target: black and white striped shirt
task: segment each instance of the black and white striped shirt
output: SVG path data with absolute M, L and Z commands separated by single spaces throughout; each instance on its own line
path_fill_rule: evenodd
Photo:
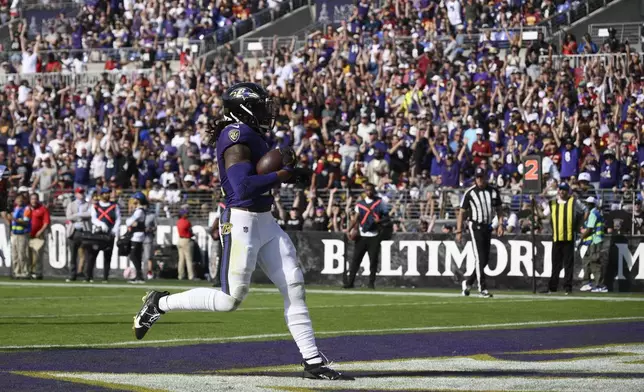
M 496 216 L 496 208 L 501 206 L 500 193 L 496 187 L 489 185 L 482 189 L 481 189 L 475 185 L 469 188 L 464 195 L 460 207 L 469 212 L 469 220 L 474 223 L 490 225 Z

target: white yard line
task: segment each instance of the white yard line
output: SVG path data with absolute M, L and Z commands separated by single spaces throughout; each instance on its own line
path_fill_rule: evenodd
M 41 300 L 57 300 L 84 299 L 88 300 L 97 299 L 104 299 L 127 298 L 132 298 L 134 295 L 124 295 L 102 296 L 55 296 L 28 296 L 8 297 L 0 298 L 0 302 L 7 301 L 18 301 L 22 300 L 26 301 Z
M 337 335 L 360 334 L 396 333 L 407 332 L 421 332 L 472 329 L 486 329 L 552 325 L 599 322 L 634 321 L 644 320 L 644 316 L 639 317 L 625 317 L 603 318 L 556 320 L 544 321 L 536 321 L 490 324 L 471 324 L 455 326 L 437 326 L 402 328 L 348 330 L 324 331 L 316 331 L 316 335 L 321 336 Z M 121 347 L 176 343 L 212 343 L 281 338 L 287 338 L 292 335 L 285 333 L 276 333 L 226 337 L 186 338 L 142 341 L 132 340 L 117 342 L 82 344 L 48 345 L 14 345 L 0 346 L 0 350 L 17 349 L 40 349 L 65 348 Z
M 132 289 L 147 290 L 151 289 L 160 290 L 187 290 L 204 286 L 187 286 L 160 284 L 145 284 L 141 285 L 129 284 L 109 284 L 67 283 L 39 282 L 0 282 L 0 286 L 31 287 L 75 287 L 105 289 Z M 375 291 L 331 289 L 332 290 L 314 289 L 307 289 L 307 293 L 315 294 L 334 295 L 361 295 L 392 296 L 427 297 L 453 298 L 461 297 L 460 288 L 455 288 L 453 293 L 437 292 L 417 292 L 412 289 L 405 291 Z M 640 297 L 632 297 L 598 294 L 595 296 L 579 296 L 516 294 L 501 294 L 494 292 L 495 298 L 512 299 L 527 299 L 570 300 L 609 301 L 619 301 L 644 302 L 644 296 Z M 275 288 L 251 288 L 251 292 L 277 294 L 280 292 Z
M 364 304 L 348 304 L 308 306 L 309 309 L 347 308 L 380 307 L 418 306 L 452 305 L 456 302 L 452 301 L 432 302 L 423 301 L 423 302 L 380 303 Z M 113 316 L 126 315 L 132 316 L 134 312 L 124 312 L 108 313 L 101 313 L 53 314 L 28 314 L 22 315 L 12 314 L 14 315 L 1 314 L 0 319 L 49 319 L 64 318 L 87 317 Z M 280 311 L 285 308 L 281 307 L 242 307 L 236 310 L 237 312 L 244 311 Z M 531 299 L 529 300 L 500 300 L 494 302 L 501 302 L 505 303 L 512 302 L 535 302 Z M 216 313 L 209 311 L 192 311 L 200 313 Z M 471 304 L 475 302 L 468 302 Z

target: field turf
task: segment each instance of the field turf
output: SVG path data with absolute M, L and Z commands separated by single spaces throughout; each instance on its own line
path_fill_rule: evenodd
M 150 285 L 64 283 L 60 281 L 11 281 L 5 279 L 0 282 L 0 390 L 179 390 L 494 390 L 567 390 L 569 384 L 589 390 L 611 387 L 644 390 L 644 294 L 586 294 L 538 296 L 523 292 L 495 292 L 495 298 L 461 297 L 459 291 L 406 289 L 343 291 L 337 288 L 308 287 L 307 300 L 321 350 L 338 363 L 336 367 L 359 376 L 355 383 L 322 383 L 298 378 L 299 355 L 284 323 L 282 298 L 272 286 L 255 286 L 240 308 L 233 313 L 176 312 L 163 315 L 142 342 L 134 339 L 131 320 L 141 305 L 141 297 L 151 288 L 176 292 L 206 284 L 154 281 Z M 622 375 L 612 378 L 605 372 Z

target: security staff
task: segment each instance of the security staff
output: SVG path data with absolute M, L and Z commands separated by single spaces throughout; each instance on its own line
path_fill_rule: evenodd
M 494 296 L 487 290 L 484 268 L 488 265 L 491 245 L 492 223 L 495 218 L 499 222 L 503 222 L 502 209 L 499 189 L 487 183 L 487 171 L 481 167 L 477 167 L 475 171 L 475 184 L 466 191 L 461 201 L 457 223 L 456 238 L 459 243 L 462 239 L 463 223 L 466 211 L 468 215 L 468 228 L 473 242 L 475 259 L 475 271 L 468 279 L 462 282 L 462 292 L 463 296 L 469 296 L 471 288 L 476 280 L 478 280 L 479 295 L 484 298 L 490 298 Z M 504 232 L 504 225 L 500 223 L 497 227 L 497 235 L 502 236 Z
M 103 251 L 104 261 L 103 281 L 105 284 L 108 280 L 115 238 L 118 236 L 119 232 L 121 218 L 120 209 L 117 203 L 111 202 L 111 189 L 104 187 L 99 190 L 99 199 L 90 209 L 92 228 L 93 233 L 97 234 L 96 239 L 91 245 L 87 247 L 86 278 L 86 282 L 93 282 L 93 274 L 97 256 L 100 251 Z
M 603 242 L 605 233 L 605 222 L 601 211 L 597 206 L 597 199 L 591 196 L 585 200 L 587 206 L 590 211 L 584 225 L 582 236 L 582 245 L 588 246 L 586 252 L 583 258 L 584 274 L 590 276 L 591 271 L 595 278 L 595 283 L 590 282 L 582 288 L 582 291 L 590 291 L 600 293 L 604 293 L 609 292 L 604 283 L 604 263 L 608 258 L 608 246 L 604 246 Z
M 349 289 L 354 288 L 355 278 L 365 253 L 369 253 L 370 267 L 370 271 L 369 288 L 375 289 L 375 279 L 378 266 L 378 261 L 380 250 L 380 228 L 382 221 L 388 219 L 388 212 L 383 200 L 377 196 L 374 185 L 370 183 L 364 184 L 365 194 L 364 198 L 356 203 L 354 216 L 347 232 L 351 232 L 355 226 L 359 224 L 359 237 L 356 241 L 352 263 L 350 267 L 350 271 L 349 282 L 343 287 Z
M 67 237 L 70 243 L 70 275 L 66 282 L 75 281 L 78 273 L 78 266 L 77 262 L 79 249 L 82 247 L 82 241 L 83 233 L 90 233 L 90 226 L 91 214 L 90 210 L 91 204 L 85 200 L 85 191 L 82 187 L 75 190 L 75 200 L 66 207 L 66 217 L 67 221 L 66 225 L 67 233 Z M 84 257 L 87 259 L 87 252 Z
M 575 233 L 586 211 L 586 207 L 577 199 L 571 195 L 569 184 L 563 182 L 558 185 L 558 194 L 556 199 L 542 204 L 545 217 L 551 216 L 553 235 L 552 253 L 551 257 L 552 261 L 552 273 L 547 290 L 541 292 L 546 294 L 558 291 L 559 274 L 563 266 L 565 272 L 564 279 L 564 288 L 566 295 L 572 294 L 572 286 L 575 248 Z
M 136 270 L 136 278 L 128 283 L 144 283 L 142 268 L 143 244 L 145 236 L 145 221 L 146 213 L 145 211 L 148 203 L 145 195 L 141 192 L 137 192 L 131 197 L 136 201 L 134 202 L 135 210 L 131 217 L 126 220 L 126 223 L 128 231 L 132 235 L 131 240 L 132 246 L 130 251 L 129 258 Z

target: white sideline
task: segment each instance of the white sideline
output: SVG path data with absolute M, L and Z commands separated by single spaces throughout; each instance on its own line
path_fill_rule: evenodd
M 164 290 L 187 290 L 204 286 L 189 286 L 158 284 L 106 284 L 96 283 L 92 284 L 84 283 L 67 283 L 63 282 L 59 283 L 36 281 L 38 282 L 0 282 L 0 286 L 33 287 L 73 287 L 103 289 L 141 289 Z M 374 291 L 333 289 L 329 290 L 317 289 L 306 289 L 307 293 L 315 294 L 338 295 L 366 295 L 389 296 L 431 297 L 454 298 L 461 297 L 461 291 L 460 286 L 455 288 L 453 293 L 437 292 L 415 292 L 414 289 L 406 289 L 409 291 Z M 521 299 L 568 300 L 611 301 L 619 301 L 644 302 L 644 296 L 638 297 L 632 297 L 598 294 L 595 296 L 578 296 L 519 294 L 506 294 L 493 292 L 495 298 L 512 299 Z M 251 292 L 275 294 L 279 293 L 276 288 L 251 288 Z
M 556 320 L 490 324 L 476 324 L 453 326 L 437 326 L 379 329 L 346 330 L 326 331 L 316 331 L 316 335 L 320 336 L 331 335 L 360 334 L 372 334 L 387 333 L 439 331 L 470 329 L 486 329 L 548 325 L 554 325 L 576 323 L 611 322 L 620 321 L 633 321 L 644 320 L 644 316 L 638 317 L 625 317 L 603 318 Z M 18 345 L 0 346 L 0 350 L 21 349 L 81 348 L 117 347 L 162 344 L 171 343 L 187 343 L 191 342 L 198 343 L 214 343 L 277 338 L 287 338 L 292 335 L 285 333 L 276 333 L 274 334 L 262 334 L 241 336 L 210 338 L 183 338 L 175 339 L 138 341 L 134 340 L 105 343 L 83 344 L 48 345 Z

